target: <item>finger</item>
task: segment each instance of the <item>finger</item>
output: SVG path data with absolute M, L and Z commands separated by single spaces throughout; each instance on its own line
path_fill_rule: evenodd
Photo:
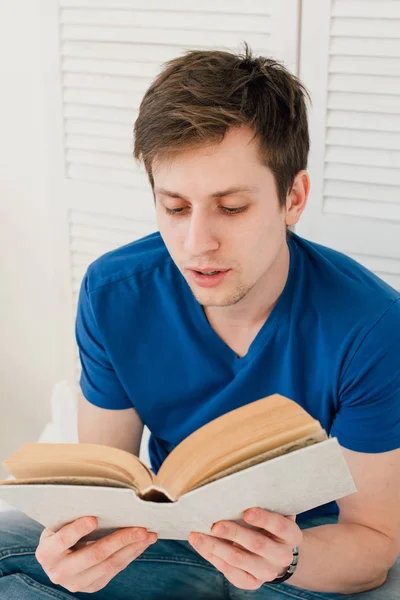
M 82 578 L 87 580 L 90 579 L 91 583 L 85 589 L 86 592 L 92 593 L 101 589 L 107 585 L 118 573 L 122 571 L 133 561 L 139 556 L 151 545 L 157 540 L 150 536 L 147 540 L 128 545 L 118 551 L 98 565 L 87 570 L 82 573 Z
M 287 544 L 292 548 L 299 545 L 301 543 L 303 535 L 300 529 L 296 523 L 286 517 L 273 512 L 258 508 L 253 508 L 244 512 L 243 516 L 245 521 L 254 526 L 262 529 L 276 537 L 279 540 Z
M 132 527 L 122 529 L 100 539 L 93 543 L 70 554 L 63 560 L 62 569 L 70 575 L 77 575 L 102 563 L 124 547 L 134 544 L 138 544 L 139 552 L 142 543 L 148 542 L 153 544 L 157 538 L 156 534 L 148 532 L 145 528 Z M 97 577 L 101 576 L 101 570 L 97 573 Z M 94 573 L 92 582 L 96 577 Z
M 234 585 L 243 589 L 253 590 L 257 589 L 262 585 L 263 581 L 259 580 L 250 573 L 242 569 L 240 569 L 228 563 L 222 558 L 210 552 L 206 544 L 203 545 L 194 543 L 195 536 L 192 533 L 189 537 L 189 541 L 200 555 L 214 566 Z
M 94 517 L 84 517 L 66 525 L 56 532 L 46 529 L 42 532 L 36 553 L 36 557 L 41 564 L 49 568 L 53 566 L 64 556 L 71 553 L 70 549 L 83 537 L 96 529 L 98 520 Z
M 194 548 L 203 555 L 207 555 L 213 559 L 216 557 L 222 559 L 226 564 L 246 572 L 251 575 L 256 579 L 264 581 L 275 579 L 278 573 L 282 570 L 279 566 L 273 565 L 267 560 L 244 549 L 240 548 L 220 539 L 200 534 L 195 534 L 190 536 L 190 540 Z
M 232 566 L 227 563 L 220 558 L 214 557 L 213 562 L 214 566 L 225 576 L 228 581 L 237 587 L 242 589 L 251 590 L 255 590 L 260 588 L 265 581 L 259 580 L 249 573 Z
M 265 532 L 262 532 L 242 526 L 232 521 L 220 521 L 213 525 L 212 530 L 212 534 L 220 538 L 233 542 L 253 554 L 259 556 L 280 568 L 281 571 L 284 566 L 289 566 L 292 561 L 293 557 L 292 547 L 277 541 L 267 536 Z
M 75 544 L 72 548 L 72 550 L 77 550 L 87 546 L 96 542 L 96 540 L 91 540 L 89 541 L 80 541 Z
M 44 528 L 40 536 L 39 541 L 39 542 L 44 540 L 54 535 L 55 533 L 55 532 L 47 528 Z

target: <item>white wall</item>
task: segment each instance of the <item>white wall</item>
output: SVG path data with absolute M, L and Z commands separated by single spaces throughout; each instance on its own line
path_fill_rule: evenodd
M 54 266 L 52 260 L 49 213 L 47 204 L 43 130 L 44 116 L 41 79 L 38 31 L 39 0 L 19 0 L 11 2 L 1 0 L 0 6 L 0 269 L 0 462 L 25 442 L 36 439 L 50 415 L 50 400 L 51 388 L 57 379 L 52 276 Z M 6 473 L 0 469 L 0 477 Z

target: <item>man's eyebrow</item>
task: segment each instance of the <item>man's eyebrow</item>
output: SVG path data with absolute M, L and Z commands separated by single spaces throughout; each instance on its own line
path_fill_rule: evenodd
M 214 193 L 209 196 L 213 198 L 218 198 L 222 197 L 236 193 L 243 192 L 253 192 L 257 191 L 257 187 L 241 186 L 236 186 L 220 191 Z M 170 191 L 161 187 L 157 187 L 159 188 L 154 188 L 154 192 L 171 197 L 185 200 L 189 200 L 189 198 L 177 192 Z

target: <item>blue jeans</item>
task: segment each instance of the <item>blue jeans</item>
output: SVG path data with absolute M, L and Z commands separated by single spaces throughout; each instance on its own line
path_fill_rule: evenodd
M 75 598 L 99 600 L 188 600 L 203 600 L 220 599 L 243 600 L 251 598 L 257 600 L 336 600 L 340 598 L 350 600 L 400 600 L 400 561 L 391 569 L 387 582 L 382 586 L 369 592 L 349 595 L 312 592 L 285 583 L 273 586 L 266 584 L 254 591 L 242 590 L 230 584 L 225 577 L 199 555 L 186 541 L 160 540 L 150 547 L 112 580 L 104 589 L 92 594 L 67 592 L 64 588 L 51 583 L 34 556 L 43 527 L 20 512 L 14 511 L 0 512 L 0 600 L 71 600 Z M 313 519 L 301 524 L 302 528 L 312 527 L 337 520 L 333 517 Z

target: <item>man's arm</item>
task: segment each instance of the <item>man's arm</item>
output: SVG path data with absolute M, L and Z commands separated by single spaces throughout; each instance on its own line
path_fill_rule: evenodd
M 385 582 L 389 568 L 393 565 L 400 553 L 400 513 L 399 509 L 400 487 L 400 449 L 378 454 L 366 454 L 342 449 L 347 462 L 359 491 L 338 501 L 340 511 L 338 524 L 326 525 L 305 530 L 300 552 L 301 559 L 295 573 L 288 583 L 311 590 L 342 593 L 357 593 L 377 587 Z
M 80 443 L 94 443 L 106 445 L 125 450 L 137 456 L 139 455 L 140 446 L 143 429 L 143 423 L 134 408 L 118 410 L 112 410 L 100 408 L 90 403 L 80 392 L 78 407 L 78 437 Z
M 343 449 L 344 453 L 358 489 L 356 493 L 338 501 L 340 511 L 339 522 L 304 530 L 302 535 L 297 525 L 287 518 L 265 510 L 245 511 L 244 520 L 259 529 L 256 531 L 229 521 L 217 522 L 212 529 L 213 536 L 190 534 L 189 541 L 200 554 L 224 574 L 231 583 L 245 589 L 256 589 L 284 573 L 289 562 L 293 546 L 300 545 L 300 556 L 298 566 L 288 584 L 314 591 L 353 594 L 376 588 L 385 582 L 388 571 L 400 553 L 400 512 L 397 504 L 400 494 L 400 450 L 376 454 L 365 454 Z M 251 513 L 255 513 L 255 519 L 250 520 Z

